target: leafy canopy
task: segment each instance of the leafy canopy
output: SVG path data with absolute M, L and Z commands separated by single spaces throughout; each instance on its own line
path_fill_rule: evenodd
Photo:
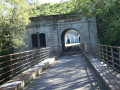
M 13 52 L 14 48 L 19 48 L 19 46 L 24 45 L 23 36 L 25 35 L 23 35 L 25 31 L 26 25 L 30 24 L 29 23 L 29 8 L 27 4 L 26 0 L 4 0 L 0 1 L 0 38 L 1 36 L 0 41 L 0 55 L 11 53 Z
M 67 14 L 81 14 L 81 16 L 87 17 L 91 17 L 95 16 L 97 19 L 97 23 L 98 33 L 99 39 L 102 44 L 116 45 L 120 45 L 120 34 L 119 36 L 120 30 L 120 17 L 119 19 L 120 13 L 119 14 L 120 8 L 120 1 L 118 0 L 75 0 L 71 1 L 65 2 L 55 4 L 51 4 L 49 3 L 40 5 L 33 8 L 32 9 L 30 13 L 31 18 L 32 17 L 48 15 L 52 15 Z

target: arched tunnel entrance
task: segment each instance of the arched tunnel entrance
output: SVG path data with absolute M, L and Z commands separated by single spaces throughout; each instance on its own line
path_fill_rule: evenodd
M 80 45 L 81 41 L 80 32 L 78 30 L 74 29 L 70 28 L 72 29 L 68 29 L 64 30 L 61 36 L 62 44 L 62 52 L 75 52 L 73 51 L 77 52 L 75 51 L 80 51 Z

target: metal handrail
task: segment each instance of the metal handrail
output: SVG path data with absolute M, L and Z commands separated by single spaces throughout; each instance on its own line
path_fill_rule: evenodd
M 94 53 L 96 57 L 97 58 L 98 58 L 103 62 L 105 63 L 116 71 L 120 73 L 120 47 L 115 46 L 111 46 L 99 44 L 96 44 L 95 48 L 94 46 Z
M 12 79 L 17 76 L 21 74 L 25 71 L 32 67 L 33 67 L 37 64 L 41 62 L 43 60 L 51 56 L 52 56 L 52 47 L 45 47 L 47 48 L 43 48 L 32 50 L 22 52 L 10 54 L 8 55 L 0 56 L 0 84 L 2 84 L 11 79 Z

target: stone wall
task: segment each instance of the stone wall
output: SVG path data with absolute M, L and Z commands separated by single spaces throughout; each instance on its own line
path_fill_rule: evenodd
M 25 34 L 26 38 L 24 40 L 26 44 L 27 45 L 22 47 L 17 51 L 22 51 L 34 49 L 36 48 L 32 48 L 32 44 L 31 35 L 33 34 L 40 33 L 38 34 L 43 33 L 45 33 L 46 39 L 46 46 L 49 47 L 53 47 L 54 52 L 61 51 L 62 51 L 62 42 L 61 37 L 64 32 L 72 29 L 77 30 L 80 34 L 81 39 L 81 43 L 87 43 L 89 47 L 90 50 L 90 46 L 93 47 L 94 47 L 94 46 L 97 41 L 97 36 L 96 19 L 94 18 L 88 18 L 90 19 L 86 18 L 82 17 L 82 19 L 80 15 L 54 15 L 52 16 L 48 16 L 38 17 L 30 18 L 31 20 L 31 22 L 28 27 L 27 25 L 27 30 Z M 39 46 L 38 48 L 40 48 Z

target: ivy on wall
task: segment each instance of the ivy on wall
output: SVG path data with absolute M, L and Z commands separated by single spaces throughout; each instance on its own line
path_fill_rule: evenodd
M 30 14 L 31 17 L 42 16 L 48 15 L 52 15 L 69 14 L 78 14 L 78 13 L 85 17 L 90 17 L 94 16 L 98 19 L 97 20 L 98 36 L 100 41 L 102 44 L 115 45 L 120 45 L 120 15 L 119 10 L 120 12 L 120 1 L 118 0 L 72 0 L 74 1 L 60 2 L 62 3 L 50 4 L 51 3 L 42 4 L 31 9 Z

